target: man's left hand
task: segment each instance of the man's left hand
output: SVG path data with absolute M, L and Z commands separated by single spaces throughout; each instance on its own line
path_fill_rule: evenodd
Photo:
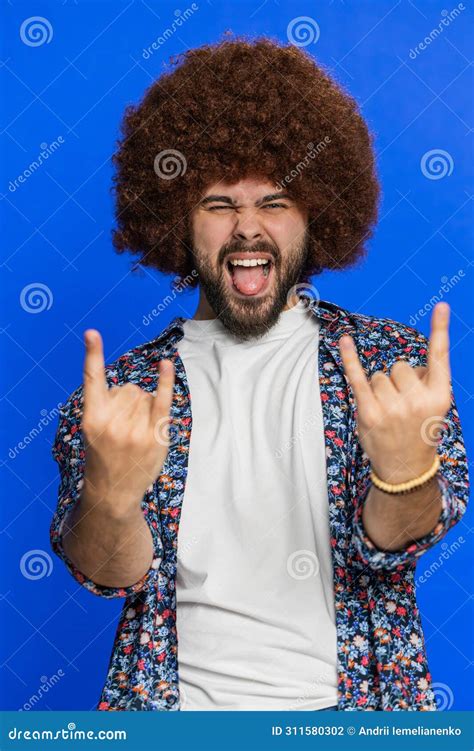
M 435 458 L 439 432 L 451 403 L 450 385 L 449 340 L 448 332 L 450 309 L 448 303 L 437 303 L 432 313 L 427 366 L 412 367 L 404 360 L 396 360 L 388 376 L 378 370 L 368 381 L 359 359 L 353 339 L 348 335 L 342 336 L 339 343 L 340 351 L 346 375 L 353 390 L 357 408 L 357 425 L 360 442 L 371 463 L 373 470 L 382 480 L 392 483 L 401 483 L 415 478 L 430 468 Z

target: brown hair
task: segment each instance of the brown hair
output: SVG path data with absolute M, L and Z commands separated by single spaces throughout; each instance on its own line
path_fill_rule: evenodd
M 233 183 L 250 176 L 260 177 L 281 186 L 309 213 L 308 227 L 309 255 L 304 277 L 329 269 L 342 269 L 357 262 L 364 254 L 366 240 L 371 237 L 378 213 L 379 188 L 372 145 L 373 139 L 354 99 L 304 50 L 262 36 L 254 41 L 240 36 L 190 50 L 170 60 L 172 69 L 161 76 L 146 91 L 140 103 L 126 107 L 116 152 L 113 156 L 117 230 L 113 229 L 112 240 L 117 252 L 129 251 L 140 256 L 138 263 L 184 278 L 194 270 L 190 237 L 190 214 L 207 187 L 218 180 Z M 194 274 L 190 286 L 198 282 Z

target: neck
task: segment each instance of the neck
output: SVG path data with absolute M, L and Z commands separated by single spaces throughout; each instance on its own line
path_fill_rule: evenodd
M 200 290 L 199 301 L 198 306 L 193 317 L 193 320 L 206 320 L 215 319 L 216 315 L 214 311 L 210 305 L 201 286 Z

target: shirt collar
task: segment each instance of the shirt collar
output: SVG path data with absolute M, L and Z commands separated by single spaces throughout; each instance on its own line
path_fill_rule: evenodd
M 320 322 L 323 333 L 326 328 L 333 332 L 341 317 L 346 315 L 346 311 L 335 304 L 325 300 L 317 299 L 303 293 L 298 296 L 307 302 L 308 307 Z M 169 346 L 171 350 L 184 335 L 184 324 L 187 318 L 182 316 L 176 316 L 156 338 L 153 342 L 157 345 L 162 345 Z

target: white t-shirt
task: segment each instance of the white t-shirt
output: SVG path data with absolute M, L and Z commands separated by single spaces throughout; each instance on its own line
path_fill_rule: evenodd
M 276 324 L 261 338 L 243 343 L 232 336 L 218 319 L 202 321 L 187 319 L 184 324 L 184 337 L 177 345 L 186 370 L 191 397 L 192 423 L 189 462 L 178 536 L 178 561 L 176 582 L 179 680 L 183 710 L 315 710 L 337 704 L 337 646 L 329 524 L 325 448 L 318 376 L 318 349 L 319 323 L 301 301 L 292 309 L 282 312 Z

